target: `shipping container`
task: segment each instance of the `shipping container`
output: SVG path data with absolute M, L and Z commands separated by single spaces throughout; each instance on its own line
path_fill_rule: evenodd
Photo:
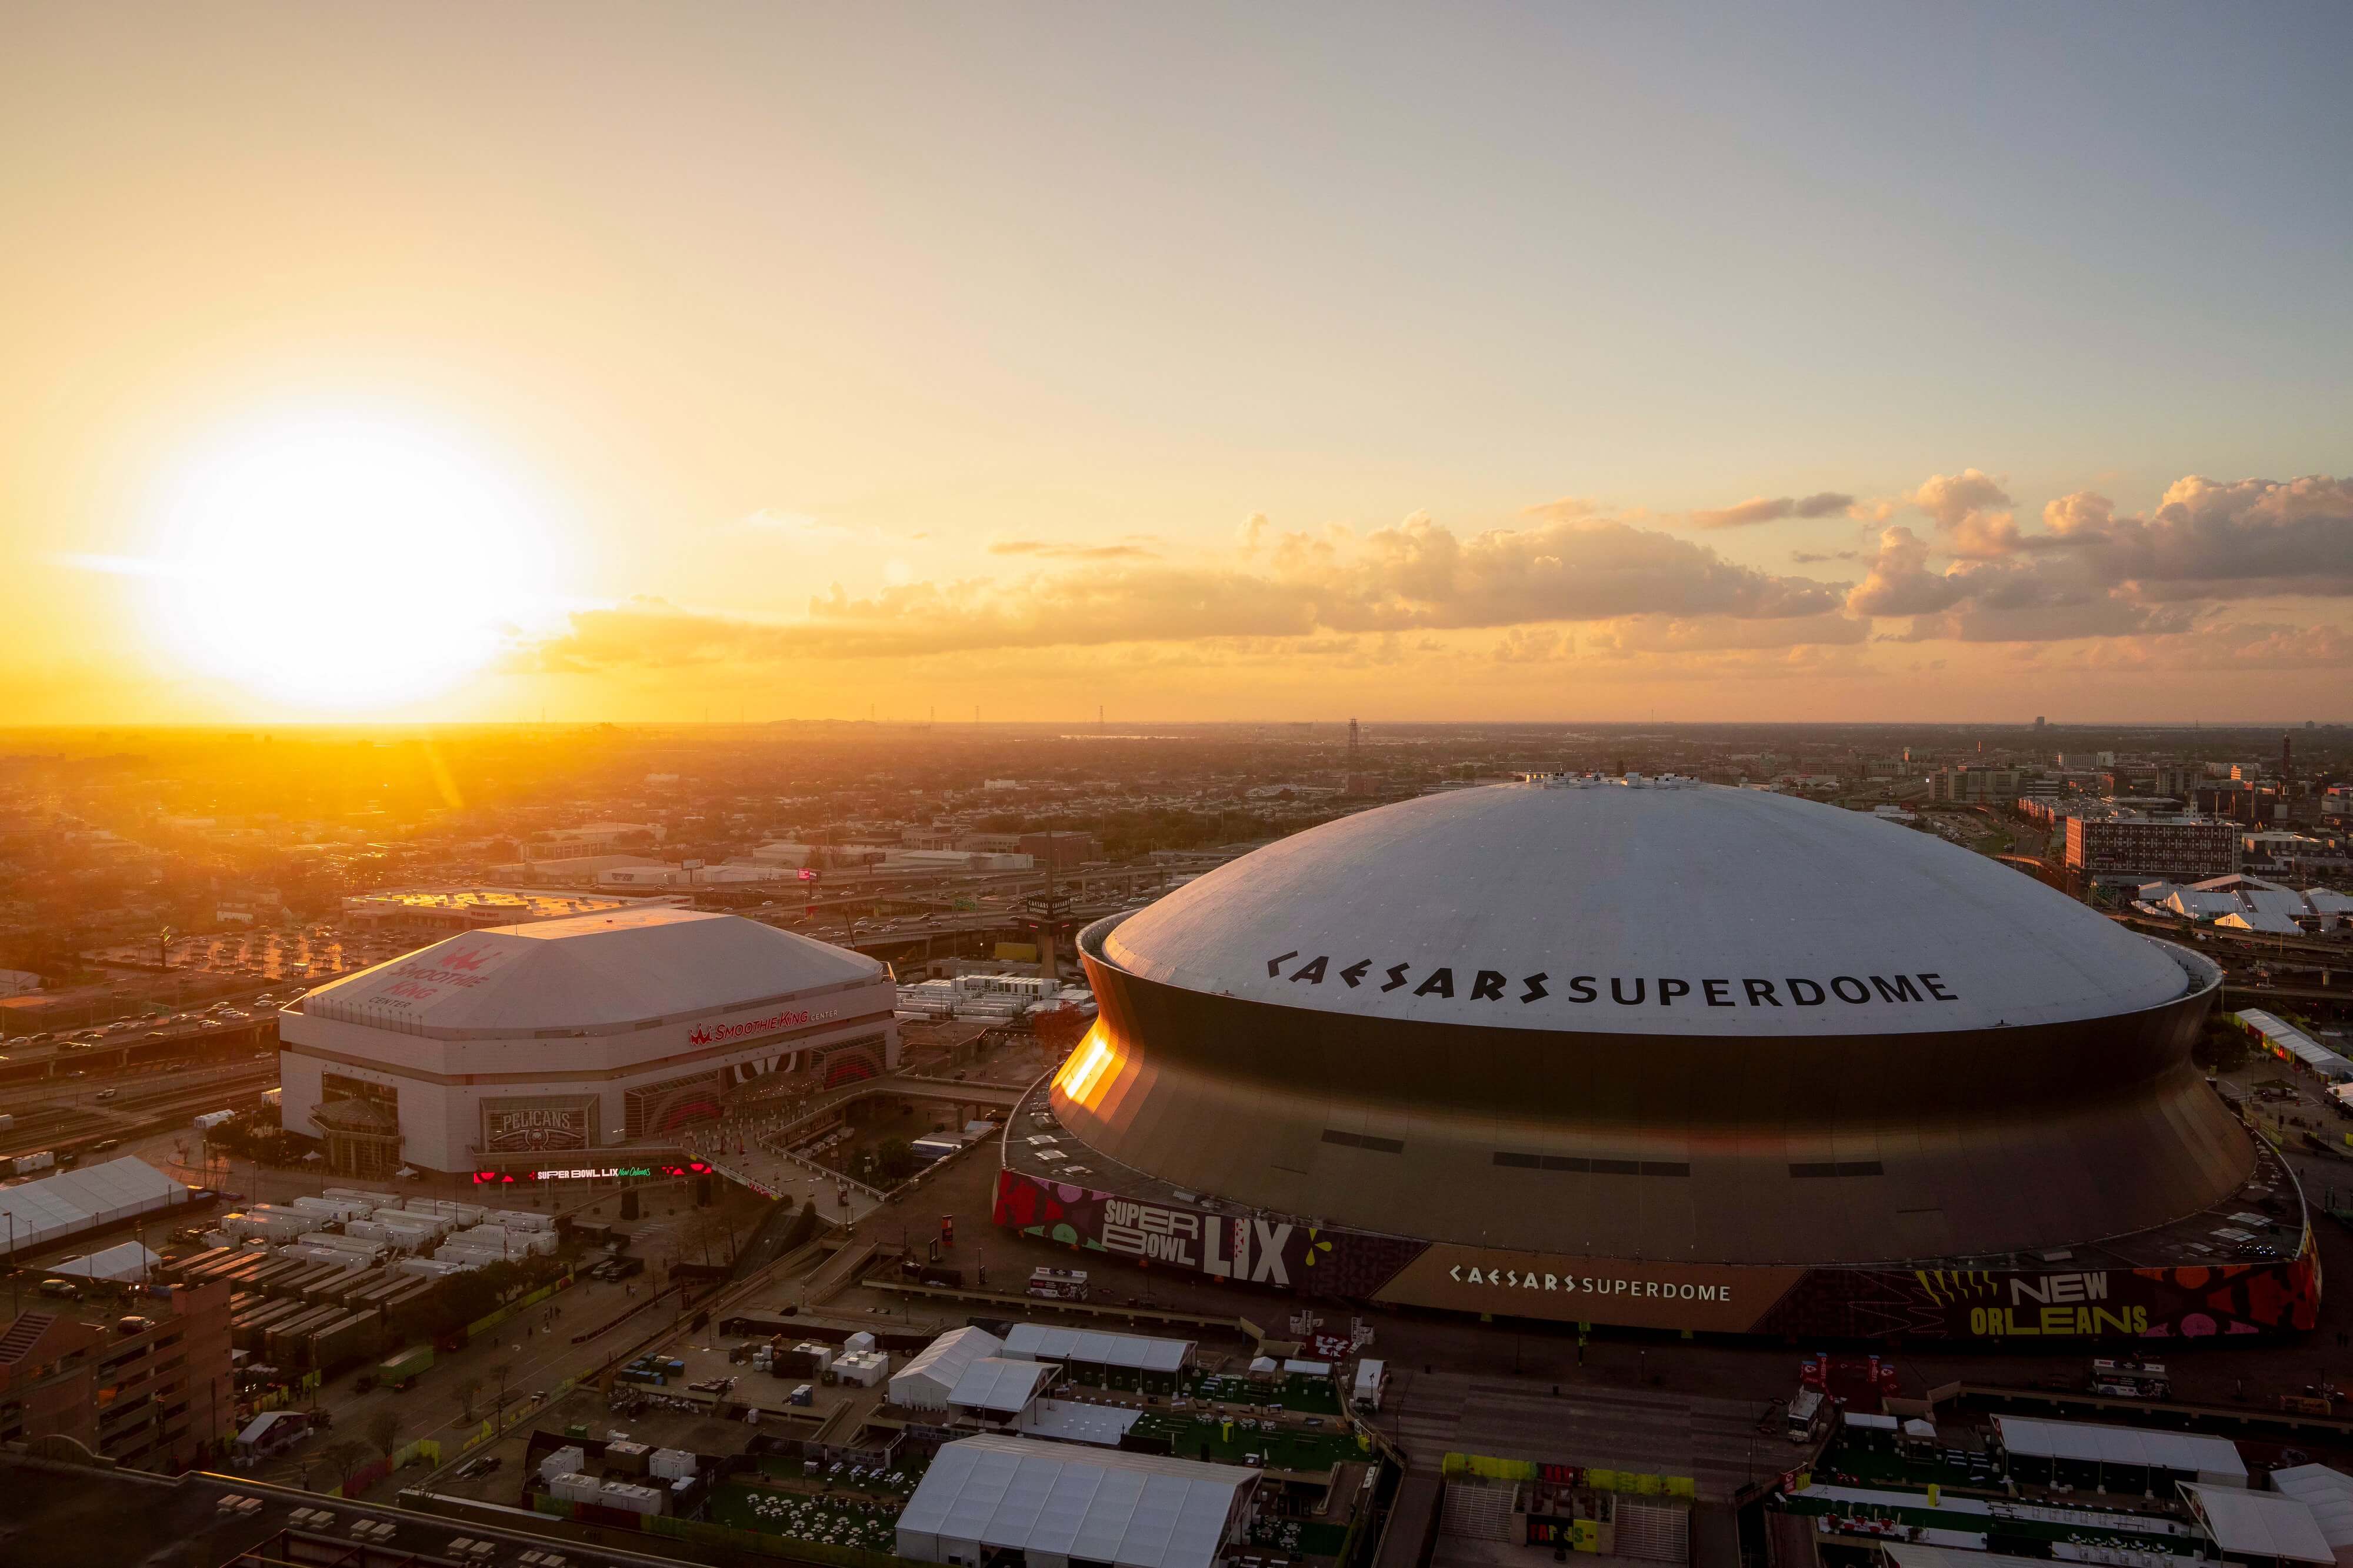
M 398 1389 L 404 1389 L 415 1382 L 416 1378 L 434 1364 L 434 1352 L 430 1344 L 419 1344 L 408 1347 L 385 1359 L 376 1370 L 379 1381 Z
M 354 1362 L 374 1353 L 380 1345 L 381 1330 L 375 1313 L 345 1310 L 343 1315 L 311 1336 L 310 1364 L 325 1375 L 331 1375 Z

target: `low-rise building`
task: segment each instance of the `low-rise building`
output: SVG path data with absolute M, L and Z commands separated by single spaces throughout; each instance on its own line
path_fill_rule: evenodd
M 44 1299 L 41 1305 L 19 1313 L 0 1335 L 0 1444 L 60 1435 L 118 1464 L 168 1472 L 189 1467 L 214 1451 L 232 1428 L 236 1404 L 231 1378 L 230 1286 L 217 1283 L 175 1289 L 166 1300 L 142 1295 L 121 1300 L 102 1287 L 89 1300 Z
M 596 915 L 608 915 L 660 905 L 685 905 L 691 900 L 681 896 L 632 897 L 595 893 L 563 893 L 522 887 L 480 886 L 385 890 L 347 897 L 342 900 L 343 924 L 363 931 L 375 931 L 424 943 L 466 931 Z
M 2232 824 L 2194 816 L 2143 817 L 2102 817 L 2068 816 L 2064 863 L 2068 873 L 2086 885 L 2137 884 L 2157 879 L 2192 882 L 2232 872 L 2237 863 L 2238 837 Z

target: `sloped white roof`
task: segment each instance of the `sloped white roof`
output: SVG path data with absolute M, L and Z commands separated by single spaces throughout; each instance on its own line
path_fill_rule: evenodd
M 186 1201 L 187 1188 L 135 1157 L 127 1156 L 0 1190 L 0 1215 L 13 1215 L 16 1244 L 19 1249 Z
M 1194 1342 L 1094 1331 L 1025 1322 L 1013 1325 L 1005 1341 L 1005 1354 L 1010 1357 L 1068 1361 L 1139 1370 L 1175 1373 L 1188 1362 L 1196 1345 Z
M 2247 1468 L 2235 1445 L 2226 1438 L 2186 1433 L 1997 1415 L 1994 1419 L 2005 1450 L 2015 1455 L 2157 1468 L 2215 1478 L 2236 1477 L 2243 1486 Z
M 2311 1511 L 2322 1534 L 2334 1549 L 2353 1548 L 2353 1478 L 2325 1465 L 2308 1464 L 2271 1471 L 2270 1483 L 2273 1489 L 2304 1503 Z
M 409 1032 L 495 1033 L 559 1027 L 613 1030 L 882 979 L 886 970 L 879 961 L 738 916 L 659 906 L 470 931 L 315 989 L 301 1003 L 310 1016 L 356 1023 L 395 1025 Z
M 1003 1348 L 1003 1342 L 987 1331 L 969 1325 L 944 1332 L 891 1378 L 892 1386 L 897 1387 L 902 1379 L 927 1377 L 944 1390 L 953 1390 L 968 1366 L 978 1360 L 996 1356 Z
M 45 1272 L 51 1275 L 117 1281 L 137 1280 L 145 1278 L 154 1264 L 161 1262 L 161 1256 L 135 1240 L 48 1266 Z
M 1015 1414 L 1029 1405 L 1041 1383 L 1052 1375 L 1052 1369 L 1039 1362 L 987 1356 L 969 1363 L 946 1396 L 948 1405 L 1000 1415 Z
M 1925 834 L 1890 834 L 1865 815 L 1779 795 L 1669 781 L 1550 781 L 1450 791 L 1360 813 L 1291 836 L 1208 872 L 1122 921 L 1103 939 L 1104 956 L 1133 975 L 1190 990 L 1320 1012 L 1505 1028 L 1746 1037 L 1978 1029 L 2067 1022 L 2143 1010 L 2183 995 L 2203 962 L 2138 936 L 2013 868 Z M 1790 977 L 1862 989 L 1861 1000 L 1790 1003 Z M 1951 998 L 1938 998 L 1915 979 L 1907 1000 L 1894 983 L 1926 973 Z M 1661 977 L 1683 977 L 1681 1001 L 1659 1005 Z M 1778 991 L 1750 998 L 1742 978 L 1767 977 Z M 1725 991 L 1713 1005 L 1699 983 L 1713 977 Z M 1632 978 L 1649 979 L 1651 994 L 1636 1001 Z M 1627 999 L 1614 1000 L 1612 978 L 1627 980 Z M 1496 989 L 1473 998 L 1482 971 Z
M 1257 1475 L 1246 1468 L 987 1434 L 944 1445 L 897 1521 L 902 1538 L 910 1534 L 1115 1564 L 1120 1568 L 1208 1568 L 1218 1557 L 1238 1489 L 1255 1485 Z
M 2295 1497 L 2183 1481 L 2180 1489 L 2223 1552 L 2335 1565 L 2336 1556 L 2308 1506 Z
M 2301 929 L 2294 919 L 2281 914 L 2260 911 L 2239 911 L 2223 915 L 2215 921 L 2218 926 L 2267 934 L 2298 934 Z
M 2236 913 L 2240 908 L 2236 899 L 2229 893 L 2207 891 L 2191 889 L 2176 889 L 2165 901 L 2167 906 L 2184 917 L 2194 919 L 2210 918 Z
M 2353 1062 L 2263 1009 L 2245 1009 L 2235 1015 L 2241 1023 L 2263 1036 L 2267 1041 L 2319 1072 L 2331 1075 L 2353 1076 Z

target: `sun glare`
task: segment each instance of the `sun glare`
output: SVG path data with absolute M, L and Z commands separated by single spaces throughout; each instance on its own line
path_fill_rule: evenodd
M 543 505 L 506 471 L 448 438 L 392 418 L 339 414 L 303 416 L 246 428 L 201 448 L 180 471 L 158 509 L 157 630 L 168 658 L 181 669 L 224 679 L 287 706 L 323 713 L 377 709 L 444 692 L 493 660 L 514 628 L 546 604 L 549 555 Z

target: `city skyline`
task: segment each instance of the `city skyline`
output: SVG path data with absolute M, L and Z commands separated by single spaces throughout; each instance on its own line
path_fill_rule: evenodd
M 514 6 L 492 16 L 23 11 L 0 76 L 0 186 L 24 221 L 0 268 L 0 574 L 15 586 L 0 668 L 17 724 L 772 720 L 1234 721 L 2166 722 L 2340 720 L 2353 650 L 2353 398 L 2343 374 L 2353 249 L 2340 11 L 2066 13 L 1649 10 L 1317 15 L 823 14 L 707 5 L 693 19 Z

